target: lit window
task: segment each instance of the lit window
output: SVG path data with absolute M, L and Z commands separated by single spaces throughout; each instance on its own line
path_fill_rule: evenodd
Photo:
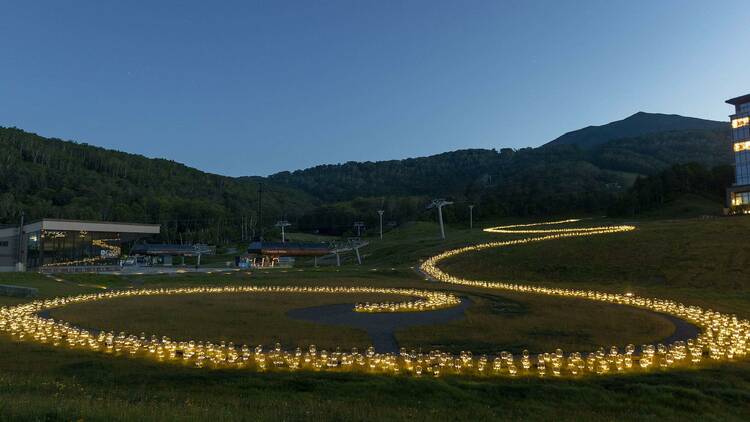
M 732 120 L 732 127 L 736 129 L 742 127 L 750 125 L 750 117 L 745 116 L 747 117 L 743 117 Z
M 746 141 L 744 142 L 739 142 L 734 144 L 734 150 L 735 152 L 739 152 L 747 150 L 750 150 L 750 141 Z
M 738 193 L 733 193 L 732 196 L 732 206 L 736 206 L 750 204 L 750 192 L 740 192 Z

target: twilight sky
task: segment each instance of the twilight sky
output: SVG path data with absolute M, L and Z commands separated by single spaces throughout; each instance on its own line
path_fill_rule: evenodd
M 620 119 L 640 110 L 725 120 L 732 110 L 723 100 L 750 92 L 750 56 L 746 49 L 750 11 L 746 0 L 726 1 L 687 0 L 465 1 L 321 1 L 59 1 L 4 0 L 0 5 L 0 126 L 14 126 L 44 135 L 182 162 L 207 171 L 228 175 L 265 175 L 319 164 L 422 156 L 457 149 L 538 146 L 570 130 Z

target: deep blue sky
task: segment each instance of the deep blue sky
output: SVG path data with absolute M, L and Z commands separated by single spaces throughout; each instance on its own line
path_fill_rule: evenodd
M 640 110 L 725 120 L 731 109 L 722 102 L 729 97 L 750 92 L 750 54 L 746 51 L 750 11 L 747 1 L 666 0 L 622 1 L 322 1 L 215 2 L 203 1 L 5 1 L 0 4 L 0 125 L 150 156 L 169 158 L 208 171 L 229 175 L 264 175 L 278 171 L 353 160 L 378 160 L 427 155 L 456 149 L 538 146 L 570 130 L 620 119 Z

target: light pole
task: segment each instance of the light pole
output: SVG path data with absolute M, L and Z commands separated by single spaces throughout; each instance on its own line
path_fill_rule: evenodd
M 384 210 L 378 210 L 379 217 L 380 229 L 379 236 L 380 234 L 380 240 L 384 239 L 383 238 L 383 218 Z
M 262 210 L 262 199 L 263 185 L 261 181 L 258 186 L 258 220 L 259 236 L 258 240 L 262 242 L 263 241 Z
M 473 211 L 474 205 L 472 204 L 467 207 L 469 207 L 470 217 L 470 229 L 473 229 Z
M 281 228 L 282 239 L 282 243 L 285 243 L 285 227 L 287 227 L 291 225 L 288 221 L 284 220 L 281 220 L 277 222 L 275 226 Z
M 441 238 L 445 240 L 445 234 L 442 213 L 442 207 L 453 204 L 453 202 L 442 199 L 433 199 L 433 201 L 429 204 L 427 208 L 429 209 L 433 208 L 437 208 L 438 212 L 438 216 L 441 233 Z
M 22 267 L 26 264 L 24 255 L 23 254 L 22 244 L 23 236 L 23 232 L 25 213 L 22 209 L 20 217 L 20 222 L 17 241 L 17 258 L 16 267 L 17 271 L 24 271 L 26 270 Z

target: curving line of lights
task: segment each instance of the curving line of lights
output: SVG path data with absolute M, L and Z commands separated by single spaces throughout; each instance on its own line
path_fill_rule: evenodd
M 249 293 L 308 293 L 321 294 L 362 293 L 394 294 L 418 298 L 407 302 L 361 303 L 354 306 L 356 312 L 398 312 L 431 310 L 454 306 L 460 302 L 456 296 L 445 292 L 429 290 L 359 287 L 240 286 L 134 290 L 114 291 L 37 301 L 0 309 L 0 332 L 5 332 L 20 340 L 30 340 L 55 346 L 87 349 L 116 355 L 149 357 L 166 362 L 178 362 L 197 367 L 224 368 L 246 368 L 254 370 L 316 370 L 439 376 L 446 374 L 493 375 L 578 376 L 584 374 L 607 374 L 693 366 L 705 360 L 722 361 L 746 357 L 750 351 L 750 322 L 735 316 L 683 304 L 669 300 L 639 297 L 629 293 L 615 294 L 594 291 L 544 287 L 506 282 L 471 280 L 453 276 L 439 269 L 438 264 L 445 259 L 490 248 L 504 247 L 565 238 L 609 234 L 632 231 L 636 228 L 628 225 L 562 229 L 532 229 L 528 228 L 575 222 L 580 220 L 566 220 L 552 222 L 496 227 L 485 230 L 494 233 L 549 233 L 542 236 L 486 243 L 450 250 L 427 259 L 421 266 L 422 271 L 437 281 L 465 286 L 576 298 L 637 307 L 668 314 L 687 320 L 701 328 L 701 333 L 695 338 L 670 344 L 642 345 L 638 354 L 634 345 L 628 345 L 621 351 L 615 346 L 587 354 L 573 353 L 565 355 L 561 349 L 531 357 L 526 350 L 519 357 L 504 351 L 493 357 L 483 355 L 476 357 L 470 351 L 453 354 L 436 350 L 424 353 L 403 349 L 398 353 L 379 354 L 371 347 L 362 353 L 355 349 L 349 352 L 318 350 L 314 344 L 305 349 L 283 350 L 278 342 L 274 349 L 266 350 L 261 346 L 254 347 L 189 340 L 177 341 L 170 338 L 101 331 L 97 333 L 38 315 L 42 311 L 71 304 L 133 296 L 192 294 Z
M 697 364 L 706 356 L 712 360 L 730 360 L 747 356 L 750 352 L 750 321 L 696 306 L 689 306 L 671 300 L 639 297 L 631 293 L 617 294 L 585 290 L 545 287 L 507 282 L 471 280 L 453 276 L 441 270 L 438 265 L 441 261 L 463 254 L 494 248 L 512 246 L 565 238 L 620 233 L 635 230 L 634 226 L 626 225 L 560 229 L 527 229 L 534 227 L 576 222 L 581 220 L 572 219 L 550 222 L 493 227 L 484 230 L 491 233 L 551 233 L 543 236 L 530 237 L 505 241 L 491 242 L 449 250 L 425 260 L 420 268 L 424 273 L 441 282 L 473 287 L 577 298 L 637 307 L 672 315 L 691 322 L 703 331 L 695 338 L 670 344 L 642 345 L 640 356 L 634 357 L 635 347 L 628 345 L 623 355 L 614 346 L 607 352 L 602 348 L 583 359 L 579 353 L 571 353 L 566 359 L 559 348 L 553 353 L 544 353 L 536 358 L 536 372 L 540 377 L 550 373 L 560 375 L 564 367 L 571 376 L 586 372 L 600 374 L 639 369 L 644 370 L 655 366 L 665 368 L 677 366 L 688 363 Z M 525 353 L 521 362 L 524 369 L 529 370 L 532 364 Z M 634 359 L 638 360 L 638 365 L 633 364 Z

